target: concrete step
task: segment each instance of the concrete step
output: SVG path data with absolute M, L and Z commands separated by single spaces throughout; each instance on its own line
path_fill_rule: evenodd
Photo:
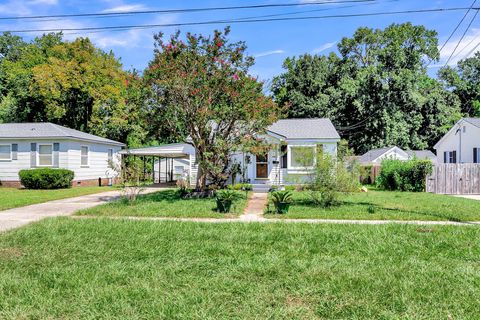
M 253 192 L 264 193 L 268 193 L 269 189 L 270 191 L 271 186 L 266 184 L 252 184 L 252 190 Z

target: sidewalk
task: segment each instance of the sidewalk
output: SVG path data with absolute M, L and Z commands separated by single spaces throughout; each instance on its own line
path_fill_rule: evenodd
M 47 217 L 68 216 L 79 210 L 84 209 L 103 204 L 116 199 L 121 195 L 121 191 L 111 191 L 101 193 L 88 195 L 65 199 L 51 201 L 27 206 L 0 211 L 0 232 L 20 227 L 29 223 L 37 221 Z M 162 188 L 147 188 L 141 193 L 145 194 L 162 190 Z

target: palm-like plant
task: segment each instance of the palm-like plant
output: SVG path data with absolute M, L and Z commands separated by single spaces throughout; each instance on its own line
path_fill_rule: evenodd
M 288 190 L 283 190 L 285 191 L 276 191 L 272 193 L 272 199 L 274 203 L 274 204 L 279 203 L 291 203 L 292 201 L 292 192 Z

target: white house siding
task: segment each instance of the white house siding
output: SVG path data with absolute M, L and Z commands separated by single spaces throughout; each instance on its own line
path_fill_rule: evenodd
M 380 156 L 371 163 L 377 164 L 381 164 L 381 162 L 385 159 L 390 159 L 401 160 L 405 161 L 409 159 L 409 155 L 402 151 L 397 148 L 393 148 L 395 149 L 390 150 L 382 155 Z
M 444 152 L 456 151 L 457 155 L 457 163 L 473 163 L 473 148 L 480 148 L 480 128 L 477 127 L 465 121 L 462 121 L 453 127 L 436 146 L 437 154 L 437 163 L 444 163 Z M 456 134 L 457 129 L 461 130 Z M 460 146 L 460 138 L 461 140 L 461 149 Z
M 48 144 L 59 143 L 59 168 L 68 168 L 67 145 L 66 141 L 58 140 L 0 140 L 0 145 L 7 144 L 11 145 L 14 144 L 18 144 L 17 160 L 0 161 L 0 181 L 20 181 L 18 174 L 20 170 L 32 168 L 31 163 L 31 143 L 37 143 L 37 150 L 39 144 Z M 41 166 L 37 166 L 37 168 L 41 168 Z
M 78 181 L 81 180 L 91 180 L 101 178 L 112 178 L 112 173 L 108 164 L 108 150 L 113 148 L 114 161 L 119 161 L 118 151 L 120 151 L 122 147 L 103 144 L 78 141 L 68 141 L 68 162 L 67 169 L 74 171 L 75 175 L 74 180 Z M 81 147 L 86 145 L 89 149 L 88 162 L 89 162 L 87 166 L 81 166 Z

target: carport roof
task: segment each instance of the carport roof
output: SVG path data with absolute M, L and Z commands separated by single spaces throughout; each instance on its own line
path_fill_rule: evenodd
M 156 156 L 168 158 L 188 158 L 190 155 L 195 154 L 195 150 L 190 144 L 184 143 L 174 143 L 176 144 L 171 144 L 159 146 L 142 148 L 121 150 L 119 153 L 123 155 L 149 156 Z

